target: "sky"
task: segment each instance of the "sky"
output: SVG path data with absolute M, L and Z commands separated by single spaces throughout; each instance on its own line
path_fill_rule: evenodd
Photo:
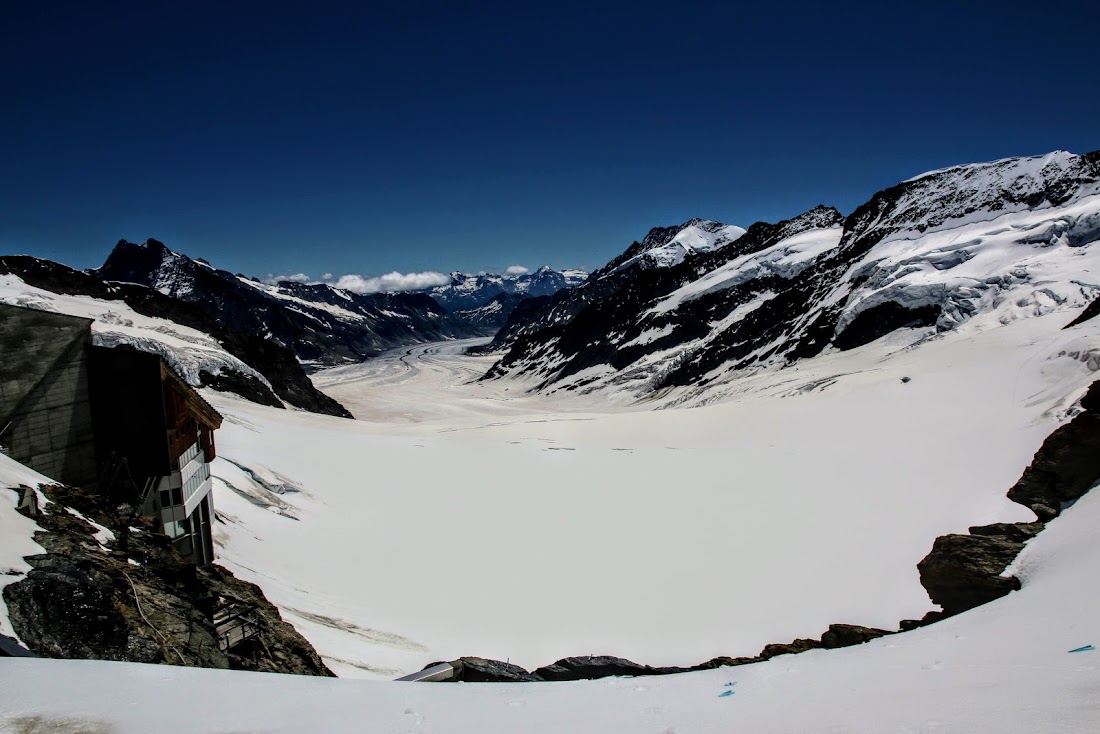
M 918 8 L 879 3 L 743 3 L 401 2 L 57 2 L 6 3 L 0 13 L 0 254 L 34 254 L 81 268 L 98 266 L 118 240 L 159 239 L 175 250 L 246 275 L 354 276 L 364 279 L 450 270 L 502 272 L 506 267 L 598 267 L 654 228 L 697 216 L 740 225 L 784 219 L 823 203 L 848 213 L 875 192 L 923 171 L 955 164 L 1064 149 L 1080 153 L 1100 148 L 1100 80 L 1094 32 L 1100 13 L 1094 3 L 920 3 Z

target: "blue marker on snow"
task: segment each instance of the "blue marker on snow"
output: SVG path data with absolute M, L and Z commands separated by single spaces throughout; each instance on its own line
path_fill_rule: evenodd
M 728 682 L 724 684 L 724 687 L 732 687 L 736 685 L 736 682 Z
M 735 692 L 736 691 L 730 690 L 724 692 L 719 695 L 720 698 L 725 697 L 734 696 Z
M 1080 647 L 1070 650 L 1069 653 L 1075 653 L 1087 651 L 1092 651 L 1096 648 L 1091 644 Z

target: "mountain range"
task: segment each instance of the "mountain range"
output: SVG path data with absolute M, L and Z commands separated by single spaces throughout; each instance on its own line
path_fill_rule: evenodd
M 189 366 L 195 382 L 233 391 L 256 400 L 342 414 L 344 409 L 312 388 L 304 371 L 360 361 L 392 348 L 425 342 L 494 336 L 481 350 L 500 357 L 483 378 L 518 380 L 528 389 L 617 392 L 631 402 L 678 390 L 682 401 L 705 401 L 734 375 L 789 366 L 827 350 L 850 350 L 886 336 L 915 344 L 978 317 L 992 324 L 1058 311 L 1078 311 L 1076 323 L 1095 315 L 1100 279 L 1090 275 L 1091 244 L 1100 238 L 1100 152 L 1077 155 L 1060 151 L 1044 155 L 957 166 L 922 174 L 877 193 L 847 216 L 824 204 L 778 223 L 757 222 L 747 228 L 700 219 L 654 229 L 594 273 L 546 268 L 517 275 L 451 273 L 450 283 L 413 293 L 357 294 L 322 283 L 265 283 L 183 255 L 152 239 L 142 244 L 120 241 L 101 267 L 84 273 L 31 257 L 4 257 L 0 270 L 43 290 L 124 302 L 138 314 L 168 319 L 211 336 L 228 354 Z M 155 328 L 129 344 L 184 354 L 156 342 Z M 26 300 L 15 288 L 6 300 Z
M 547 266 L 543 266 L 534 272 L 514 275 L 508 274 L 486 274 L 468 275 L 458 272 L 450 272 L 450 283 L 421 291 L 430 295 L 443 306 L 452 311 L 466 311 L 481 308 L 501 294 L 529 297 L 548 296 L 560 290 L 578 285 L 584 282 L 588 274 L 582 270 L 570 269 L 556 271 Z M 496 301 L 503 304 L 508 301 Z
M 847 216 L 823 205 L 780 223 L 755 223 L 746 230 L 696 218 L 675 227 L 657 228 L 575 288 L 520 304 L 488 348 L 502 355 L 487 377 L 521 379 L 534 389 L 591 391 L 624 390 L 634 399 L 650 397 L 672 387 L 699 394 L 743 372 L 791 365 L 828 349 L 849 350 L 898 331 L 912 340 L 933 337 L 979 315 L 997 322 L 1086 306 L 1100 291 L 1100 279 L 1089 274 L 1090 254 L 1086 248 L 1100 237 L 1100 151 L 1078 156 L 1061 150 L 1047 155 L 957 166 L 927 173 L 882 190 Z

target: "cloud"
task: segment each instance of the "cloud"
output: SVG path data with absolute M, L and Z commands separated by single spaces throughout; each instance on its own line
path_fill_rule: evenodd
M 442 273 L 431 271 L 403 274 L 395 271 L 384 275 L 375 277 L 366 277 L 355 274 L 349 274 L 343 275 L 330 284 L 339 288 L 362 294 L 416 290 L 438 285 L 444 285 L 450 282 L 450 277 Z
M 322 275 L 322 280 L 324 281 L 328 281 L 333 279 L 333 274 L 327 272 Z
M 261 278 L 262 282 L 272 285 L 274 285 L 281 281 L 287 281 L 301 283 L 308 283 L 314 280 L 305 273 L 299 273 L 287 275 L 275 275 L 269 273 L 266 278 Z
M 530 272 L 529 268 L 521 265 L 512 265 L 507 267 L 505 271 L 505 275 L 510 275 L 517 276 L 526 274 Z

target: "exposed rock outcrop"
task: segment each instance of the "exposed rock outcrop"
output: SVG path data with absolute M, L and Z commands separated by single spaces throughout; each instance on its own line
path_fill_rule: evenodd
M 893 633 L 889 631 L 880 629 L 848 624 L 833 624 L 821 637 L 821 647 L 828 649 L 833 649 L 857 645 Z
M 34 566 L 24 580 L 5 588 L 4 595 L 12 624 L 26 645 L 39 656 L 49 657 L 115 660 L 152 663 L 161 661 L 162 653 L 159 643 L 133 631 L 124 616 L 115 605 L 109 576 L 95 568 L 93 564 L 70 560 L 54 554 L 45 554 L 28 559 Z M 224 662 L 213 667 L 228 667 Z
M 1081 497 L 1100 479 L 1100 381 L 1095 381 L 1080 402 L 1082 410 L 1067 424 L 1054 431 L 1045 441 L 1019 480 L 1008 492 L 1008 498 L 1033 510 L 1042 522 L 1053 519 L 1067 506 Z
M 1023 548 L 1026 541 L 1042 530 L 1041 523 L 1021 523 L 971 527 L 969 535 L 954 534 L 937 538 L 930 553 L 918 565 L 921 581 L 933 602 L 940 605 L 946 615 L 953 615 L 986 603 L 1020 588 L 1020 581 L 1014 577 L 1001 575 Z
M 592 679 L 615 676 L 657 675 L 672 672 L 680 672 L 684 669 L 662 669 L 639 664 L 623 658 L 611 656 L 580 656 L 561 659 L 552 664 L 536 669 L 535 674 L 544 680 L 561 681 Z
M 716 657 L 702 663 L 688 667 L 665 666 L 657 667 L 642 664 L 616 656 L 577 656 L 565 658 L 531 672 L 513 664 L 476 657 L 464 657 L 450 662 L 457 672 L 448 682 L 509 682 L 568 681 L 587 680 L 618 676 L 623 677 L 664 675 L 729 667 L 761 662 L 783 655 L 799 653 L 821 648 L 831 649 L 855 645 L 894 633 L 890 631 L 847 624 L 832 624 L 819 640 L 798 638 L 789 643 L 768 644 L 758 655 L 751 657 Z M 438 664 L 430 663 L 425 669 Z
M 449 663 L 456 669 L 454 681 L 471 682 L 534 682 L 544 680 L 539 676 L 511 663 L 477 657 L 462 657 Z M 438 663 L 433 663 L 426 667 L 431 667 Z
M 219 566 L 199 568 L 179 557 L 166 537 L 153 532 L 151 522 L 125 513 L 126 533 L 122 532 L 123 518 L 104 510 L 102 498 L 63 487 L 42 488 L 52 503 L 40 513 L 33 506 L 20 510 L 34 518 L 42 529 L 34 539 L 47 552 L 27 558 L 33 569 L 22 580 L 4 587 L 3 595 L 14 630 L 33 653 L 45 657 L 111 660 L 315 675 L 332 675 L 310 644 L 285 622 L 256 585 L 241 581 Z M 230 601 L 246 607 L 257 635 L 226 650 L 211 616 L 212 608 L 217 601 Z

